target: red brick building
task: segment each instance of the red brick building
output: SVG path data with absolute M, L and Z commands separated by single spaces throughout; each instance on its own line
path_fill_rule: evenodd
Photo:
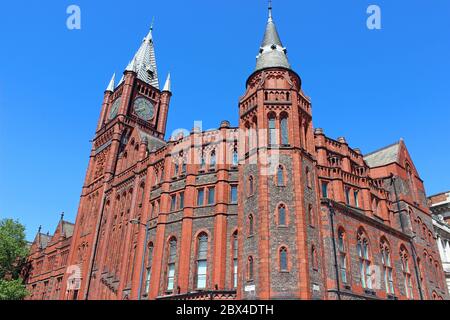
M 366 155 L 350 147 L 344 138 L 331 139 L 321 130 L 313 127 L 311 99 L 302 91 L 302 79 L 291 67 L 270 13 L 254 73 L 249 76 L 243 96 L 239 100 L 239 126 L 234 128 L 225 120 L 217 130 L 203 131 L 196 127 L 188 133 L 164 141 L 171 95 L 170 76 L 160 91 L 152 32 L 147 35 L 117 86 L 114 76 L 106 90 L 94 139 L 74 230 L 62 238 L 58 232 L 52 237 L 38 234 L 30 258 L 34 272 L 28 283 L 33 298 L 88 299 L 430 299 L 444 299 L 448 296 L 423 184 L 403 141 Z M 62 269 L 50 271 L 50 261 L 56 254 Z M 68 261 L 60 256 L 70 247 Z

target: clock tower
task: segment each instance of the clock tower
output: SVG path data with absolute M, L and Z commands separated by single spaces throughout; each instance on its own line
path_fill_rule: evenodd
M 95 249 L 102 239 L 102 235 L 111 221 L 119 225 L 112 234 L 111 242 L 119 236 L 118 229 L 122 230 L 120 236 L 124 236 L 124 231 L 129 224 L 131 209 L 130 205 L 132 190 L 138 189 L 137 185 L 130 188 L 128 198 L 115 189 L 115 184 L 127 178 L 126 174 L 134 173 L 133 169 L 143 171 L 145 167 L 143 162 L 149 153 L 162 147 L 166 143 L 164 139 L 169 105 L 172 94 L 169 75 L 162 90 L 160 89 L 151 28 L 136 53 L 126 68 L 118 84 L 113 76 L 105 92 L 99 119 L 92 145 L 90 158 L 81 196 L 68 263 L 77 267 L 77 274 L 81 277 L 80 286 L 63 287 L 67 294 L 67 299 L 85 299 L 89 297 L 91 280 L 99 270 L 109 270 L 108 276 L 130 280 L 130 276 L 122 274 L 125 270 L 118 261 L 105 258 L 102 253 L 96 254 Z M 114 212 L 109 211 L 109 203 L 116 198 L 118 204 Z M 110 252 L 111 255 L 122 256 L 117 252 Z
M 124 122 L 127 124 L 137 127 L 147 134 L 163 141 L 165 134 L 168 110 L 168 106 L 171 98 L 170 85 L 170 75 L 168 76 L 165 84 L 163 90 L 160 90 L 153 40 L 152 27 L 148 34 L 143 40 L 141 46 L 127 66 L 122 77 L 117 86 L 115 84 L 115 74 L 112 78 L 105 93 L 102 109 L 97 129 L 97 135 L 101 134 L 103 130 L 119 122 Z

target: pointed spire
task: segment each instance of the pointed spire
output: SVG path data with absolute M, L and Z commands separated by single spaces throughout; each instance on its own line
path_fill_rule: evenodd
M 137 78 L 159 89 L 159 83 L 157 71 L 156 61 L 154 48 L 152 30 L 153 32 L 153 21 L 150 28 L 148 34 L 144 38 L 140 47 L 127 67 L 125 71 L 133 71 L 137 73 Z
M 171 76 L 169 72 L 164 86 L 163 91 L 166 91 L 171 92 Z
M 106 90 L 107 91 L 114 92 L 115 86 L 115 78 L 116 74 L 114 73 L 112 77 Z
M 256 70 L 261 70 L 266 68 L 277 67 L 281 67 L 285 68 L 290 69 L 291 67 L 287 59 L 286 50 L 283 46 L 275 25 L 272 14 L 272 2 L 273 1 L 269 0 L 268 15 L 268 20 L 264 36 L 257 59 Z

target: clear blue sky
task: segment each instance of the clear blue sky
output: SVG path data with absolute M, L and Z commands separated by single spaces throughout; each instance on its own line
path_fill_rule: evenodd
M 121 74 L 147 32 L 153 16 L 155 20 L 154 35 L 159 73 L 163 82 L 168 70 L 172 73 L 174 95 L 169 112 L 168 133 L 177 128 L 192 128 L 194 120 L 203 120 L 205 129 L 217 127 L 224 118 L 237 125 L 237 100 L 244 92 L 245 80 L 252 73 L 267 18 L 267 0 L 113 1 L 55 1 L 10 1 L 2 3 L 0 14 L 0 217 L 15 217 L 27 226 L 27 236 L 31 241 L 41 223 L 44 231 L 54 232 L 61 211 L 66 212 L 66 219 L 74 221 L 88 160 L 91 139 L 95 130 L 104 91 L 113 72 Z M 293 67 L 303 79 L 303 88 L 313 100 L 314 127 L 322 127 L 327 135 L 334 138 L 345 136 L 351 147 L 359 147 L 366 153 L 392 143 L 403 137 L 429 194 L 450 190 L 450 172 L 448 168 L 450 156 L 450 76 L 450 2 L 446 0 L 370 0 L 325 1 L 274 0 L 274 18 Z M 382 31 L 371 31 L 366 28 L 366 9 L 371 4 L 380 5 L 382 12 Z M 81 7 L 82 30 L 70 31 L 66 28 L 66 8 L 74 3 Z

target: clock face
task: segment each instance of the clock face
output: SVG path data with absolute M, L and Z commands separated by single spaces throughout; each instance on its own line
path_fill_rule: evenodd
M 119 98 L 115 100 L 110 110 L 109 117 L 110 121 L 111 120 L 116 117 L 119 108 L 121 103 L 121 97 L 119 97 Z
M 138 97 L 134 102 L 134 110 L 140 119 L 147 121 L 150 120 L 154 117 L 154 107 L 151 101 L 141 97 Z

